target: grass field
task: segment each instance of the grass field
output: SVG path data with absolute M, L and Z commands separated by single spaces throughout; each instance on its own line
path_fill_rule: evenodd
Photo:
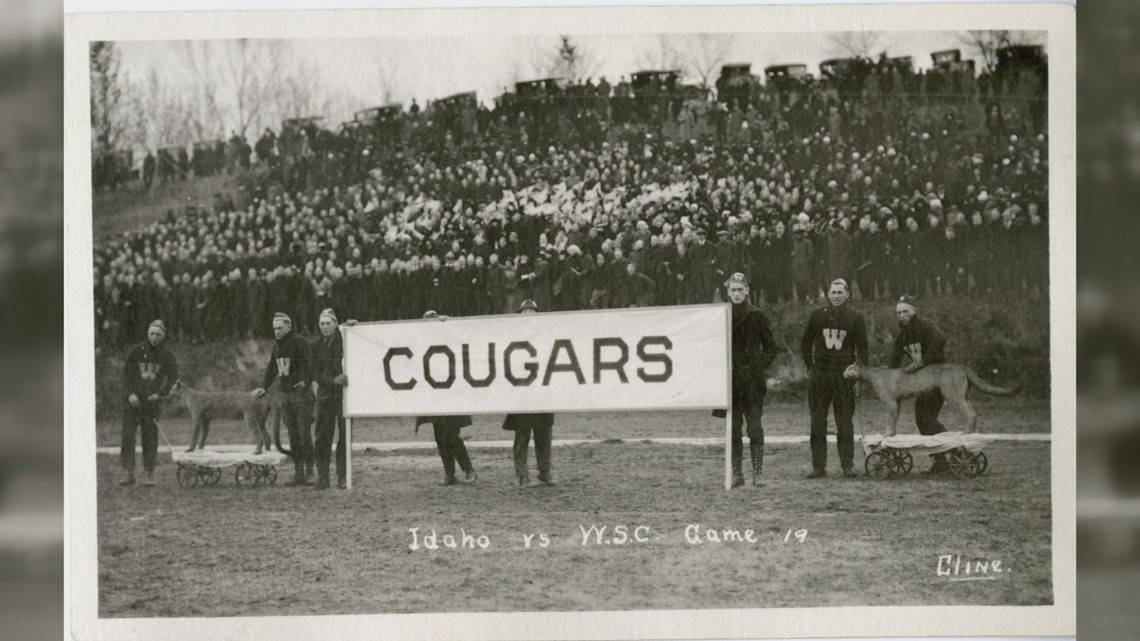
M 555 438 L 576 440 L 635 439 L 674 437 L 716 437 L 724 434 L 724 420 L 711 417 L 708 412 L 671 411 L 651 413 L 597 413 L 563 414 L 557 417 Z M 1027 398 L 991 398 L 973 392 L 970 400 L 979 413 L 979 432 L 1046 433 L 1050 431 L 1049 399 Z M 430 427 L 415 432 L 413 418 L 385 418 L 381 419 L 360 419 L 354 422 L 354 441 L 359 443 L 422 441 L 426 446 L 435 447 Z M 781 402 L 766 404 L 764 422 L 766 435 L 807 436 L 809 429 L 806 402 Z M 886 420 L 886 410 L 877 399 L 863 397 L 858 402 L 855 419 L 856 433 L 880 433 Z M 501 429 L 503 415 L 474 416 L 474 425 L 464 430 L 464 438 L 476 441 L 513 439 L 513 433 Z M 240 420 L 222 420 L 212 422 L 209 444 L 253 443 L 251 434 Z M 175 446 L 189 444 L 193 426 L 188 418 L 168 417 L 161 419 L 162 430 Z M 104 420 L 97 423 L 97 443 L 101 446 L 118 447 L 120 438 L 120 423 L 115 420 Z M 913 418 L 913 401 L 904 401 L 899 427 L 899 433 L 916 433 Z M 963 431 L 966 422 L 950 408 L 945 408 L 940 419 L 949 430 Z M 286 429 L 281 426 L 281 440 L 287 441 Z
M 179 489 L 167 454 L 156 488 L 117 487 L 117 456 L 98 456 L 99 610 L 103 617 L 202 616 L 489 611 L 549 611 L 874 605 L 1043 604 L 1051 602 L 1050 447 L 1042 442 L 998 442 L 989 447 L 990 471 L 973 480 L 912 476 L 881 482 L 866 478 L 807 481 L 808 445 L 770 444 L 765 467 L 768 487 L 723 491 L 723 447 L 646 444 L 632 441 L 650 436 L 716 436 L 724 423 L 697 413 L 558 416 L 556 438 L 604 438 L 613 442 L 554 448 L 555 487 L 517 488 L 508 449 L 473 449 L 480 478 L 474 486 L 441 487 L 441 467 L 428 434 L 413 435 L 408 419 L 362 428 L 367 440 L 423 440 L 422 450 L 357 453 L 354 463 L 355 490 L 322 492 L 277 486 L 239 491 L 228 473 L 217 487 Z M 1049 407 L 1045 401 L 977 399 L 987 431 L 1049 432 Z M 959 581 L 937 574 L 939 555 L 961 555 L 963 562 L 1001 560 L 1003 571 L 991 580 Z M 410 550 L 412 527 L 421 534 L 486 536 L 487 549 Z M 805 407 L 778 403 L 767 410 L 768 434 L 805 434 Z M 753 530 L 754 541 L 690 543 L 685 529 L 694 523 L 706 529 Z M 501 440 L 509 436 L 492 416 L 464 432 L 473 440 Z M 219 426 L 216 442 L 245 440 L 237 425 Z M 583 544 L 582 528 L 606 525 L 602 543 Z M 863 402 L 856 426 L 876 421 L 877 403 Z M 163 423 L 176 443 L 186 443 L 184 420 Z M 114 445 L 115 425 L 100 424 L 99 444 Z M 626 544 L 612 534 L 618 525 L 628 527 Z

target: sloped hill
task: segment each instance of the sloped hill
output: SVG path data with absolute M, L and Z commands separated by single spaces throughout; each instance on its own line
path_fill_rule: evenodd
M 257 174 L 252 170 L 228 175 L 209 176 L 161 184 L 154 183 L 149 191 L 144 189 L 140 182 L 114 192 L 102 192 L 93 195 L 93 236 L 96 244 L 117 234 L 147 225 L 163 216 L 166 211 L 190 205 L 208 205 L 212 203 L 216 194 L 234 193 L 244 184 L 249 188 Z

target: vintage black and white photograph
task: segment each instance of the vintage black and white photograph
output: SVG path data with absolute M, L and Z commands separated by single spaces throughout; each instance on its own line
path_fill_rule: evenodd
M 1012 29 L 1005 18 L 996 29 L 900 28 L 772 31 L 729 19 L 720 29 L 599 30 L 567 21 L 522 34 L 487 30 L 339 36 L 327 21 L 309 35 L 230 37 L 173 37 L 141 30 L 128 37 L 85 37 L 89 166 L 89 315 L 85 319 L 94 390 L 86 422 L 70 424 L 92 441 L 93 603 L 98 620 L 412 614 L 757 610 L 867 606 L 1051 606 L 1057 603 L 1054 480 L 1054 447 L 1054 370 L 1050 239 L 1060 212 L 1051 193 L 1051 33 L 1035 19 Z

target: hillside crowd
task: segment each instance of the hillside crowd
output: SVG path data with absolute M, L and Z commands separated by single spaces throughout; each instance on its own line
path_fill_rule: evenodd
M 165 319 L 171 338 L 190 341 L 269 335 L 274 312 L 292 315 L 302 332 L 313 333 L 319 311 L 330 306 L 341 319 L 384 320 L 419 318 L 427 308 L 454 316 L 509 313 L 526 297 L 551 310 L 699 303 L 723 299 L 720 286 L 734 271 L 749 274 L 756 302 L 817 301 L 832 278 L 846 278 L 859 297 L 1028 295 L 1046 293 L 1048 266 L 1048 139 L 1014 114 L 972 103 L 910 109 L 832 100 L 817 92 L 784 109 L 724 107 L 723 123 L 705 129 L 671 111 L 661 126 L 617 122 L 591 108 L 597 133 L 584 137 L 575 127 L 535 137 L 524 118 L 490 118 L 469 128 L 442 127 L 427 114 L 412 118 L 397 136 L 378 131 L 345 136 L 304 129 L 286 143 L 269 131 L 256 143 L 260 181 L 247 193 L 226 195 L 212 204 L 170 211 L 159 221 L 96 246 L 94 267 L 97 335 L 101 345 L 116 346 L 137 340 L 154 318 Z M 971 110 L 985 110 L 983 126 L 970 126 Z

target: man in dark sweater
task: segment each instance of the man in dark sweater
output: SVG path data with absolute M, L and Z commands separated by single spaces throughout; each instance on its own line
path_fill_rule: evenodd
M 139 430 L 141 435 L 145 476 L 144 485 L 153 487 L 157 453 L 158 436 L 156 420 L 161 410 L 160 399 L 168 395 L 178 376 L 177 362 L 172 353 L 162 345 L 166 335 L 166 328 L 162 320 L 153 320 L 148 327 L 146 342 L 136 346 L 129 352 L 124 366 L 123 379 L 125 403 L 121 437 L 121 463 L 125 475 L 120 485 L 135 485 L 135 431 Z
M 285 396 L 283 418 L 287 428 L 295 467 L 295 476 L 286 486 L 300 486 L 308 484 L 312 475 L 314 462 L 311 428 L 313 417 L 314 396 L 311 387 L 311 375 L 309 348 L 307 341 L 292 332 L 293 324 L 289 315 L 278 312 L 273 317 L 272 326 L 276 341 L 271 358 L 265 370 L 262 386 L 251 393 L 256 397 L 263 396 L 275 380 L 280 380 L 280 387 Z
M 343 410 L 343 387 L 347 386 L 348 380 L 343 371 L 343 341 L 336 316 L 332 309 L 325 309 L 320 313 L 318 325 L 320 335 L 312 342 L 310 350 L 313 378 L 317 384 L 317 408 L 315 454 L 318 477 L 316 489 L 328 489 L 330 485 L 330 473 L 331 451 L 334 433 L 338 435 L 336 453 L 337 487 L 343 490 L 346 486 L 346 437 Z
M 755 487 L 763 486 L 762 470 L 764 451 L 764 434 L 761 421 L 766 390 L 765 371 L 775 358 L 778 348 L 767 316 L 748 302 L 749 290 L 748 281 L 743 273 L 733 273 L 724 284 L 732 309 L 732 442 L 731 447 L 733 478 L 732 488 L 744 486 L 742 470 L 743 424 L 747 423 L 752 469 L 752 482 Z M 713 416 L 724 417 L 724 410 L 714 410 Z
M 909 373 L 917 370 L 926 365 L 944 363 L 945 338 L 939 329 L 932 323 L 918 316 L 915 299 L 908 295 L 903 295 L 896 305 L 896 313 L 899 323 L 899 333 L 896 337 L 890 360 L 890 368 L 899 368 L 906 357 L 910 361 L 905 370 Z M 944 398 L 940 390 L 934 389 L 915 398 L 915 419 L 920 435 L 934 435 L 947 431 L 939 421 L 938 416 L 944 403 Z M 944 454 L 933 455 L 934 465 L 922 474 L 938 474 L 947 470 Z
M 801 341 L 801 350 L 805 363 L 809 370 L 809 386 L 808 401 L 811 420 L 810 436 L 813 470 L 807 478 L 821 478 L 826 476 L 827 448 L 827 418 L 829 410 L 833 407 L 836 426 L 837 448 L 844 475 L 848 477 L 856 476 L 853 466 L 854 448 L 854 433 L 853 418 L 855 407 L 854 381 L 844 379 L 842 374 L 846 367 L 858 360 L 864 362 L 868 360 L 868 342 L 865 321 L 861 314 L 847 307 L 849 290 L 847 282 L 837 278 L 830 285 L 828 293 L 829 305 L 812 311 Z

